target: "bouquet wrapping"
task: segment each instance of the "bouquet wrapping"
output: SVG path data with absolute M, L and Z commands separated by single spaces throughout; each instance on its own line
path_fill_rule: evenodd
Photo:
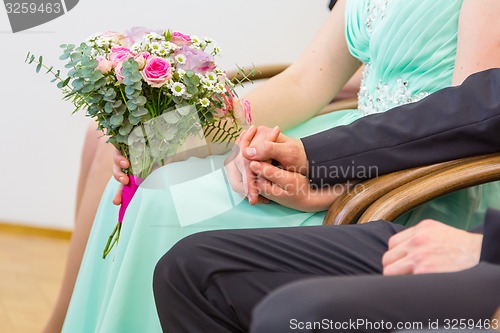
M 129 174 L 130 182 L 123 190 L 118 222 L 104 249 L 103 259 L 118 241 L 122 222 L 128 205 L 141 182 L 156 168 L 172 160 L 190 137 L 209 138 L 214 142 L 230 142 L 238 136 L 242 126 L 251 123 L 250 105 L 245 99 L 236 103 L 234 86 L 223 71 L 216 64 L 214 58 L 220 51 L 213 40 L 170 31 L 152 31 L 142 28 L 134 28 L 127 33 L 109 32 L 93 35 L 79 45 L 61 45 L 63 52 L 60 59 L 68 61 L 65 67 L 69 70 L 66 78 L 61 77 L 61 72 L 45 65 L 41 56 L 37 58 L 28 52 L 27 62 L 37 64 L 37 73 L 43 67 L 53 74 L 58 86 L 64 93 L 64 99 L 72 101 L 76 110 L 85 109 L 87 115 L 95 119 L 99 128 L 107 135 L 108 139 L 130 162 L 130 167 L 125 172 Z

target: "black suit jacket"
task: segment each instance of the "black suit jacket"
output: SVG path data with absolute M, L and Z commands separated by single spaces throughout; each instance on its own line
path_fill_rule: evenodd
M 399 170 L 470 156 L 500 151 L 500 68 L 488 70 L 471 75 L 462 85 L 443 89 L 418 102 L 401 106 L 385 112 L 364 117 L 346 126 L 340 126 L 302 139 L 309 162 L 309 175 L 311 182 L 319 186 L 330 184 L 342 183 L 348 180 L 370 178 Z
M 500 151 L 500 69 L 491 69 L 471 75 L 462 85 L 441 90 L 416 103 L 404 105 L 382 113 L 368 116 L 360 119 L 347 126 L 340 126 L 318 134 L 302 139 L 309 162 L 309 175 L 311 182 L 319 186 L 339 183 L 354 179 L 369 178 L 376 175 L 366 173 L 349 171 L 375 167 L 380 175 L 403 169 L 475 155 Z M 476 230 L 484 235 L 480 260 L 500 265 L 500 211 L 490 209 L 486 215 L 484 225 Z

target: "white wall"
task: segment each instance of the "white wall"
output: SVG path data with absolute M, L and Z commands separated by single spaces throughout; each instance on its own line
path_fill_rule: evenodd
M 62 101 L 60 92 L 50 81 L 50 75 L 35 74 L 35 66 L 23 63 L 28 51 L 43 55 L 46 62 L 62 68 L 64 62 L 57 60 L 60 53 L 59 45 L 63 43 L 77 43 L 94 33 L 108 30 L 123 31 L 133 26 L 145 26 L 155 28 L 168 28 L 187 33 L 214 38 L 224 53 L 218 62 L 223 68 L 231 69 L 238 65 L 291 62 L 299 55 L 328 13 L 326 0 L 255 0 L 251 1 L 235 0 L 184 0 L 180 1 L 128 0 L 80 0 L 79 4 L 67 14 L 41 26 L 15 34 L 11 32 L 6 12 L 0 8 L 0 126 L 0 221 L 68 229 L 73 227 L 74 199 L 84 132 L 90 121 L 81 114 L 72 115 L 72 103 Z

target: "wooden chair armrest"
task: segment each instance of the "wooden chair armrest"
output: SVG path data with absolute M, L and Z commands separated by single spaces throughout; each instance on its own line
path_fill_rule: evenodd
M 268 79 L 284 71 L 290 64 L 273 64 L 271 65 L 261 65 L 250 68 L 244 68 L 236 70 L 231 70 L 226 73 L 227 77 L 235 84 L 243 83 L 251 80 L 254 81 L 264 79 Z M 318 113 L 318 115 L 324 114 L 340 110 L 351 109 L 357 109 L 358 98 L 347 98 L 346 99 L 335 101 L 329 104 Z
M 454 160 L 421 167 L 414 168 L 395 172 L 365 181 L 356 185 L 352 190 L 345 193 L 336 200 L 329 209 L 325 218 L 322 224 L 329 225 L 350 224 L 354 222 L 365 210 L 369 206 L 381 197 L 393 190 L 409 182 L 442 169 L 453 166 L 461 162 L 460 160 Z
M 416 207 L 421 204 L 438 197 L 457 190 L 486 183 L 493 181 L 500 180 L 500 154 L 490 154 L 457 160 L 457 164 L 450 166 L 416 179 L 393 190 L 382 196 L 371 205 L 361 216 L 358 223 L 365 223 L 371 221 L 383 219 L 383 220 L 392 221 L 406 212 Z
M 251 80 L 255 80 L 268 79 L 280 73 L 286 69 L 290 64 L 273 64 L 271 65 L 261 65 L 249 68 L 243 68 L 235 70 L 228 71 L 226 74 L 229 79 L 235 84 L 236 84 Z

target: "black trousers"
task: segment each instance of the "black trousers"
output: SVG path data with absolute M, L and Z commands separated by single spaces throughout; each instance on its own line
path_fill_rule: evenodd
M 256 332 L 261 333 L 342 331 L 334 324 L 356 319 L 364 319 L 378 325 L 381 320 L 394 324 L 420 321 L 426 326 L 431 320 L 458 319 L 485 319 L 490 317 L 500 303 L 500 266 L 482 264 L 473 269 L 458 273 L 392 277 L 381 277 L 381 257 L 387 249 L 387 239 L 403 227 L 386 222 L 379 221 L 361 225 L 215 231 L 192 235 L 179 242 L 160 260 L 155 270 L 153 286 L 158 313 L 164 332 L 175 333 L 187 332 L 192 333 Z M 334 326 L 311 327 L 313 323 L 324 320 Z M 370 331 L 363 327 L 349 326 L 344 331 Z

